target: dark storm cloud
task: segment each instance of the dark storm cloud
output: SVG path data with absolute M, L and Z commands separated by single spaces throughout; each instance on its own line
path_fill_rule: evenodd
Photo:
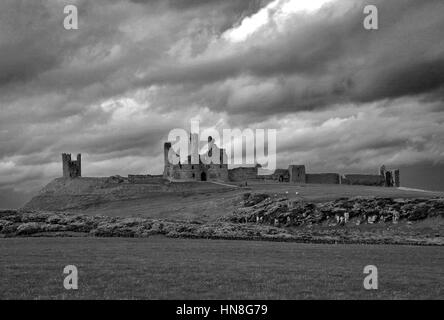
M 220 2 L 174 1 L 167 3 L 163 1 L 145 1 L 142 6 L 121 1 L 78 1 L 80 29 L 72 32 L 62 29 L 63 5 L 70 2 L 55 2 L 50 1 L 34 3 L 27 1 L 7 1 L 0 4 L 2 18 L 0 22 L 6 36 L 1 43 L 0 58 L 0 101 L 5 105 L 27 96 L 31 99 L 39 97 L 42 93 L 58 95 L 58 108 L 49 104 L 34 110 L 34 121 L 39 121 L 39 118 L 49 120 L 52 116 L 63 117 L 82 112 L 91 103 L 122 94 L 137 87 L 136 73 L 152 69 L 167 62 L 164 57 L 174 43 L 181 40 L 200 36 L 202 29 L 207 29 L 210 33 L 221 32 L 243 16 L 257 10 L 263 1 L 241 1 Z M 207 36 L 202 32 L 201 45 L 198 40 L 189 41 L 195 51 L 201 46 L 206 47 Z M 19 117 L 22 112 L 16 108 L 10 112 L 13 117 L 15 112 Z
M 237 87 L 221 93 L 222 99 L 216 98 L 231 112 L 240 113 L 260 110 L 266 114 L 314 109 L 341 102 L 367 102 L 410 95 L 433 93 L 444 85 L 444 46 L 442 39 L 444 3 L 439 1 L 375 1 L 381 13 L 379 31 L 367 31 L 362 26 L 364 1 L 344 1 L 326 8 L 314 17 L 301 14 L 296 20 L 283 23 L 284 33 L 263 32 L 259 31 L 241 43 L 228 44 L 222 41 L 200 56 L 183 63 L 168 62 L 154 67 L 146 77 L 136 82 L 139 87 L 157 84 L 168 85 L 182 83 L 195 83 L 198 92 L 200 86 L 214 83 L 218 86 L 225 81 L 247 76 L 252 77 L 254 82 L 266 81 L 274 77 L 280 80 L 280 94 L 272 101 L 265 99 L 265 107 L 251 95 L 251 103 L 229 105 L 229 97 L 238 91 Z M 224 108 L 202 94 L 202 99 L 218 110 Z M 293 76 L 298 76 L 300 80 L 294 81 Z M 218 50 L 228 53 L 219 54 Z
M 432 61 L 426 61 L 412 62 L 408 65 L 398 66 L 388 69 L 381 67 L 379 71 L 376 75 L 372 74 L 374 83 L 356 96 L 361 101 L 372 101 L 379 98 L 394 98 L 402 96 L 413 95 L 424 93 L 439 93 L 438 89 L 442 89 L 444 82 L 444 57 L 438 57 Z
M 131 13 L 140 9 L 135 7 L 125 10 L 125 1 L 75 1 L 79 8 L 80 22 L 82 28 L 70 35 L 61 27 L 63 18 L 63 6 L 72 2 L 66 1 L 56 2 L 48 1 L 6 0 L 1 3 L 0 19 L 3 37 L 0 46 L 1 57 L 0 64 L 0 85 L 30 80 L 42 72 L 58 68 L 62 62 L 74 58 L 80 49 L 96 45 L 100 43 L 104 45 L 104 54 L 111 45 L 122 41 L 122 34 L 119 28 L 127 19 L 131 19 Z M 265 1 L 252 0 L 248 1 L 242 0 L 222 2 L 214 1 L 141 1 L 130 2 L 148 5 L 143 9 L 148 18 L 170 7 L 178 10 L 189 9 L 195 9 L 183 18 L 195 18 L 202 13 L 221 9 L 229 25 L 238 19 L 257 10 Z M 61 85 L 66 82 L 72 86 L 72 81 L 85 83 L 103 80 L 104 72 L 99 72 L 102 76 L 91 79 L 91 76 L 75 79 L 78 74 L 59 74 L 64 77 L 58 79 Z M 158 54 L 154 51 L 138 53 L 149 53 L 144 57 L 149 59 L 150 53 L 159 58 Z M 124 66 L 118 64 L 113 71 Z M 152 44 L 156 44 L 156 39 L 152 38 Z M 110 14 L 108 20 L 106 14 Z M 122 12 L 117 11 L 122 8 Z
M 59 47 L 54 44 L 57 42 L 53 34 L 47 32 L 51 25 L 50 21 L 51 19 L 49 12 L 45 10 L 45 6 L 40 2 L 32 2 L 12 1 L 8 0 L 1 3 L 0 18 L 0 24 L 2 32 L 2 40 L 0 43 L 0 87 L 11 83 L 27 81 L 39 73 L 57 66 L 61 59 Z M 33 17 L 33 19 L 28 19 L 28 17 Z M 52 49 L 50 52 L 48 48 Z
M 141 4 L 150 5 L 166 5 L 170 8 L 181 10 L 188 9 L 193 9 L 200 8 L 206 6 L 213 7 L 220 7 L 229 8 L 238 15 L 240 11 L 241 12 L 248 13 L 253 13 L 262 6 L 271 1 L 272 0 L 231 0 L 227 1 L 213 0 L 130 0 L 130 2 Z
M 232 25 L 240 13 L 258 10 L 259 1 L 172 1 L 164 3 L 157 1 L 135 1 L 144 8 L 128 7 L 117 1 L 99 3 L 106 9 L 100 10 L 100 6 L 82 2 L 86 15 L 79 33 L 72 37 L 54 25 L 61 20 L 54 18 L 30 34 L 23 30 L 24 39 L 39 38 L 39 41 L 22 41 L 18 43 L 40 43 L 40 50 L 15 46 L 4 52 L 5 60 L 15 59 L 13 63 L 6 63 L 1 74 L 4 85 L 16 81 L 26 81 L 47 70 L 29 89 L 32 93 L 65 91 L 69 101 L 78 101 L 84 106 L 99 99 L 120 95 L 130 90 L 160 85 L 170 87 L 170 97 L 183 95 L 180 86 L 186 85 L 186 91 L 215 110 L 227 109 L 230 113 L 243 114 L 260 110 L 264 115 L 322 108 L 335 103 L 352 102 L 367 102 L 416 94 L 431 93 L 443 86 L 443 45 L 440 31 L 444 29 L 443 2 L 430 1 L 376 1 L 380 14 L 380 30 L 371 32 L 362 27 L 364 1 L 343 1 L 326 7 L 318 15 L 297 14 L 295 19 L 281 22 L 283 32 L 272 30 L 279 21 L 270 22 L 263 28 L 241 43 L 232 43 L 220 39 L 221 27 L 228 22 Z M 259 83 L 276 79 L 278 86 L 269 89 L 279 93 L 272 98 L 256 100 L 255 90 L 260 91 Z M 238 78 L 250 77 L 251 102 L 236 99 Z M 145 17 L 161 25 L 152 35 L 149 30 L 153 26 L 148 23 L 144 36 L 137 40 L 137 21 Z M 214 12 L 221 8 L 228 18 L 214 17 Z M 31 9 L 45 16 L 45 5 Z M 179 59 L 176 55 L 188 50 L 192 50 L 185 58 Z M 209 95 L 201 89 L 212 84 L 218 89 L 209 89 Z M 166 54 L 175 45 L 178 53 Z M 26 17 L 26 12 L 21 14 L 22 19 L 31 20 L 33 16 Z M 23 56 L 10 54 L 14 52 L 22 52 Z M 70 64 L 77 56 L 80 62 Z M 167 10 L 171 7 L 175 9 L 174 14 Z M 44 34 L 43 38 L 38 37 L 38 32 Z M 426 15 L 428 19 L 417 22 Z M 134 27 L 123 31 L 127 25 Z M 177 92 L 173 85 L 180 85 Z M 111 15 L 108 22 L 105 13 Z M 74 107 L 73 112 L 82 112 Z M 219 96 L 212 95 L 216 90 Z

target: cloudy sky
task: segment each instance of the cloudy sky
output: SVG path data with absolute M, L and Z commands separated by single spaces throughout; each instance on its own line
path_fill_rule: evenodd
M 200 119 L 202 127 L 277 129 L 277 163 L 284 168 L 290 163 L 305 163 L 308 171 L 341 172 L 375 172 L 382 163 L 389 167 L 401 168 L 401 179 L 404 186 L 444 190 L 444 1 L 437 0 L 224 0 L 1 0 L 0 5 L 0 207 L 18 207 L 42 186 L 61 174 L 61 152 L 82 153 L 84 176 L 126 175 L 130 173 L 162 173 L 162 144 L 172 128 L 189 128 L 190 119 Z M 379 30 L 367 31 L 363 26 L 363 7 L 373 3 L 379 10 Z M 68 4 L 76 4 L 79 11 L 79 30 L 65 30 L 63 7 Z

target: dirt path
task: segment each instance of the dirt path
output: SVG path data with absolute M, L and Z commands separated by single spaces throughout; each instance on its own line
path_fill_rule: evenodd
M 231 187 L 238 188 L 242 188 L 236 185 L 228 184 L 220 182 L 212 181 L 207 181 L 210 183 L 216 184 L 218 185 Z

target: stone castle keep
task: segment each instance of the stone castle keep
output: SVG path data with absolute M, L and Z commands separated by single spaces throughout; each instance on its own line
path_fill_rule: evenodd
M 291 165 L 286 169 L 276 169 L 273 174 L 265 175 L 260 175 L 258 171 L 260 164 L 253 167 L 241 167 L 228 169 L 228 164 L 226 153 L 224 149 L 218 148 L 213 139 L 208 136 L 208 151 L 203 154 L 198 154 L 198 163 L 194 164 L 192 162 L 191 155 L 188 155 L 186 163 L 181 163 L 178 155 L 171 150 L 172 145 L 171 142 L 164 142 L 164 170 L 162 175 L 128 175 L 128 182 L 137 184 L 150 183 L 156 180 L 163 179 L 171 181 L 209 181 L 232 182 L 245 182 L 248 180 L 265 181 L 270 180 L 281 182 L 300 184 L 338 184 L 395 187 L 400 187 L 400 173 L 399 169 L 393 170 L 387 170 L 384 165 L 380 167 L 379 174 L 352 174 L 326 173 L 307 173 L 304 165 Z M 71 160 L 71 154 L 62 154 L 63 172 L 63 178 L 74 178 L 81 177 L 81 154 L 77 154 L 77 160 Z M 212 152 L 217 152 L 220 160 L 219 164 L 210 163 L 209 159 L 213 157 Z M 191 136 L 190 134 L 191 147 L 191 151 L 199 149 L 195 142 L 199 140 Z M 176 157 L 175 161 L 171 161 L 170 157 Z
M 177 164 L 173 164 L 168 157 L 171 152 L 171 143 L 167 141 L 164 145 L 164 168 L 163 177 L 170 180 L 187 180 L 206 181 L 208 180 L 229 181 L 228 167 L 225 150 L 218 148 L 213 141 L 212 137 L 208 137 L 208 149 L 207 153 L 198 155 L 198 159 L 199 163 L 193 164 L 191 160 L 191 155 L 188 155 L 187 162 L 185 163 L 180 163 L 178 155 L 173 155 L 178 159 Z M 204 164 L 210 162 L 203 158 L 212 158 L 212 152 L 218 152 L 220 164 L 209 163 L 211 164 Z M 198 150 L 198 147 L 196 143 L 198 140 L 196 135 L 193 140 L 193 135 L 190 134 L 191 150 Z

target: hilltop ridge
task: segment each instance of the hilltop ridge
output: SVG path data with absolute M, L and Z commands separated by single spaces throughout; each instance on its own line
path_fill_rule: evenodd
M 283 196 L 292 200 L 298 200 L 319 202 L 351 197 L 368 196 L 392 198 L 429 198 L 442 196 L 442 194 L 389 188 L 365 186 L 330 185 L 280 183 L 276 182 L 250 181 L 237 185 L 193 181 L 189 182 L 171 182 L 160 177 L 156 177 L 142 183 L 132 183 L 126 178 L 116 176 L 96 178 L 85 177 L 72 179 L 60 178 L 55 179 L 41 189 L 39 193 L 21 208 L 27 210 L 68 211 L 93 215 L 97 214 L 115 216 L 133 216 L 142 217 L 182 219 L 186 220 L 193 219 L 204 221 L 214 220 L 221 216 L 231 213 L 245 192 L 267 193 L 273 196 L 279 197 Z

